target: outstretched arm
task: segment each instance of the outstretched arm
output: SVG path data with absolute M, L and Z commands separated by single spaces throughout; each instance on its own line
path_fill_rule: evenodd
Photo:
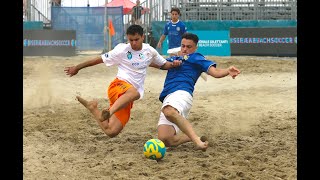
M 70 76 L 70 77 L 77 74 L 79 70 L 80 70 L 87 67 L 96 65 L 102 63 L 103 63 L 103 61 L 101 57 L 99 57 L 101 56 L 97 57 L 91 60 L 89 60 L 85 62 L 79 64 L 75 66 L 67 67 L 63 70 L 67 73 L 65 74 Z
M 226 76 L 229 75 L 234 79 L 239 73 L 240 75 L 240 69 L 239 71 L 236 67 L 232 66 L 228 67 L 230 68 L 222 69 L 216 68 L 213 66 L 212 65 L 209 69 L 208 74 L 216 78 L 221 78 Z
M 160 39 L 157 45 L 157 48 L 161 48 L 162 46 L 162 44 L 166 37 L 166 35 L 161 35 Z
M 177 67 L 181 65 L 182 61 L 178 60 L 174 60 L 173 62 L 167 61 L 164 65 L 160 66 L 154 63 L 152 63 L 148 66 L 160 69 L 167 70 L 171 68 Z

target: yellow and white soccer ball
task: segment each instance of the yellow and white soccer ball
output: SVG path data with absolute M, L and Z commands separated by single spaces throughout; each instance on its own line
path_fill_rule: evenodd
M 144 145 L 144 153 L 145 157 L 149 158 L 150 159 L 159 161 L 160 160 L 165 156 L 166 150 L 165 144 L 160 140 L 158 139 L 149 139 Z

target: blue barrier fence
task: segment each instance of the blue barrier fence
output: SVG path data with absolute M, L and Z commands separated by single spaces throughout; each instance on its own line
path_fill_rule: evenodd
M 105 18 L 105 7 L 52 7 L 52 30 L 76 30 L 77 50 L 103 50 L 104 48 L 109 49 L 106 45 L 109 46 L 109 36 L 104 34 Z M 124 42 L 124 32 L 123 15 L 123 7 L 121 6 L 119 7 L 108 7 L 106 17 L 107 23 L 109 19 L 111 19 L 116 33 L 112 38 L 111 48 L 115 47 L 119 43 Z M 106 36 L 106 42 L 103 40 Z

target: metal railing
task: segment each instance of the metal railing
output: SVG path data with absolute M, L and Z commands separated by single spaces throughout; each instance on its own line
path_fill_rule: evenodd
M 23 17 L 24 21 L 42 21 L 45 27 L 50 26 L 51 26 L 51 0 L 24 0 L 23 3 L 24 3 L 23 10 Z
M 146 0 L 140 4 L 149 9 L 149 12 L 142 16 L 142 23 L 144 26 L 146 33 L 147 31 L 146 41 L 149 42 L 153 39 L 147 39 L 150 37 L 151 29 L 151 21 L 166 21 L 170 20 L 170 11 L 172 7 L 178 7 L 181 13 L 180 18 L 182 21 L 197 20 L 297 20 L 297 0 L 172 0 L 168 1 L 162 0 Z
M 147 0 L 141 1 L 141 5 L 147 9 L 146 13 L 142 15 L 141 20 L 146 33 L 146 42 L 150 42 L 150 38 L 152 38 L 151 32 L 151 21 L 166 21 L 170 20 L 170 11 L 172 7 L 178 7 L 181 12 L 180 18 L 182 21 L 197 20 L 297 20 L 297 0 L 172 0 L 168 1 L 164 0 Z M 24 18 L 29 21 L 42 21 L 46 24 L 51 24 L 51 6 L 54 6 L 51 0 L 24 0 L 24 4 L 26 3 L 26 7 L 24 6 Z M 124 15 L 124 27 L 127 28 L 131 23 L 131 15 Z
M 177 7 L 180 9 L 181 13 L 180 19 L 184 21 L 193 20 L 297 20 L 297 0 L 173 0 L 169 1 L 159 0 L 147 0 L 141 4 L 143 4 L 150 9 L 150 14 L 144 17 L 146 22 L 157 21 L 161 21 L 170 20 L 170 11 L 172 7 Z

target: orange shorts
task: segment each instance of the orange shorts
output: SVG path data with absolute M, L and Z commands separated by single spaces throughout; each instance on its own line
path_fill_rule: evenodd
M 126 92 L 129 88 L 133 87 L 132 85 L 122 80 L 120 80 L 116 78 L 116 79 L 111 82 L 108 88 L 108 95 L 110 102 L 110 107 L 112 107 L 112 106 L 117 99 Z M 125 126 L 128 121 L 129 121 L 131 108 L 133 107 L 133 102 L 130 102 L 126 107 L 114 113 L 114 114 L 120 121 L 123 127 Z

